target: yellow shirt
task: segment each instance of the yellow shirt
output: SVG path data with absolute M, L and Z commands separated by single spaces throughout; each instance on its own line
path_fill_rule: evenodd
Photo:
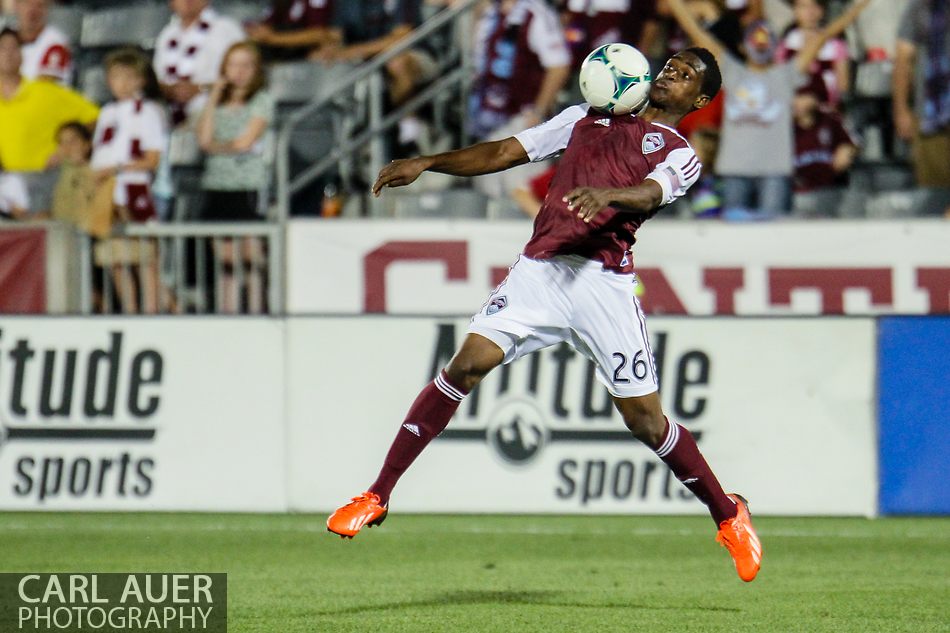
M 9 100 L 0 97 L 0 165 L 6 171 L 42 171 L 57 146 L 55 137 L 60 125 L 75 120 L 88 125 L 96 120 L 100 108 L 83 98 L 80 94 L 49 81 L 23 79 L 16 93 Z

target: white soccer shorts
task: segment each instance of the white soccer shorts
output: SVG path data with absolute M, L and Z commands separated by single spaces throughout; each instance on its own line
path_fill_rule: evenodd
M 522 255 L 511 268 L 507 277 L 491 294 L 480 310 L 473 316 L 468 331 L 488 338 L 503 350 L 505 364 L 544 348 L 565 341 L 596 364 L 598 378 L 612 395 L 623 398 L 643 396 L 658 391 L 658 379 L 642 310 L 634 293 L 636 279 L 634 275 L 616 273 L 604 270 L 601 262 L 577 256 L 558 256 L 550 259 L 534 260 Z

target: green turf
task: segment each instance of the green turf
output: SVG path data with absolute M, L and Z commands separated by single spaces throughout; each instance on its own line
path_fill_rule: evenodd
M 447 632 L 776 631 L 882 631 L 950 631 L 950 519 L 756 519 L 766 551 L 760 578 L 748 585 L 738 580 L 726 552 L 714 543 L 711 521 L 698 517 L 599 517 L 391 516 L 384 525 L 346 542 L 323 531 L 323 516 L 294 515 L 122 514 L 0 514 L 2 571 L 223 571 L 229 574 L 229 630 L 235 632 Z

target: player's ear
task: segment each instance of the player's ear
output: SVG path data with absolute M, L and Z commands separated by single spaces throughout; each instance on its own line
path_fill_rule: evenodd
M 709 104 L 711 100 L 709 96 L 704 94 L 700 94 L 694 101 L 692 105 L 693 110 L 697 110 L 702 108 Z

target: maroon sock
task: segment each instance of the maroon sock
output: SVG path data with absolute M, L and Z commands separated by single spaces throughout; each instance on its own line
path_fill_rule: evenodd
M 685 428 L 667 419 L 668 426 L 662 442 L 655 452 L 669 467 L 677 478 L 707 506 L 717 526 L 724 520 L 735 517 L 737 513 L 736 505 L 724 492 L 720 484 L 701 453 L 691 433 Z
M 413 403 L 389 450 L 382 468 L 375 482 L 368 489 L 379 496 L 382 504 L 387 505 L 392 490 L 400 477 L 430 442 L 444 430 L 462 400 L 467 393 L 450 383 L 444 371 L 422 390 Z

